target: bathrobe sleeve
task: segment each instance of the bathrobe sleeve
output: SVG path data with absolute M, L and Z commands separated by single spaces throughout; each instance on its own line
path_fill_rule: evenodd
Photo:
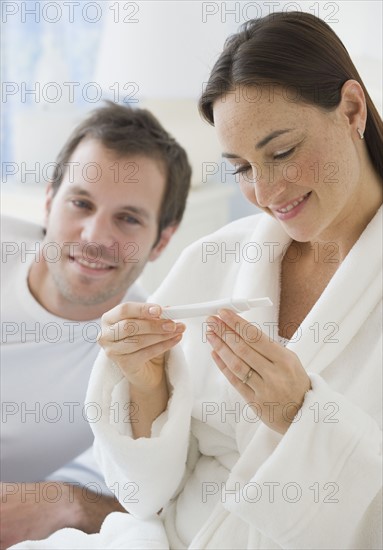
M 242 456 L 240 467 L 229 478 L 227 488 L 235 489 L 231 495 L 227 491 L 225 507 L 285 549 L 298 549 L 313 548 L 313 540 L 317 549 L 367 548 L 366 541 L 370 543 L 369 548 L 380 548 L 379 529 L 381 502 L 380 493 L 382 481 L 381 432 L 376 422 L 360 408 L 335 391 L 318 374 L 311 374 L 312 390 L 307 393 L 302 407 L 294 421 L 271 455 L 258 469 L 255 474 L 250 474 L 262 433 L 270 429 L 263 425 Z
M 177 348 L 171 351 L 168 358 L 167 373 L 171 390 L 171 394 L 166 411 L 155 420 L 152 427 L 152 437 L 135 439 L 131 438 L 131 425 L 135 420 L 136 409 L 134 403 L 129 402 L 129 386 L 119 369 L 101 352 L 95 364 L 88 390 L 87 407 L 100 411 L 92 426 L 95 436 L 94 450 L 96 458 L 104 474 L 107 486 L 113 492 L 125 509 L 138 518 L 146 519 L 156 514 L 166 504 L 176 491 L 184 475 L 189 441 L 191 410 L 191 392 L 188 374 L 181 349 Z

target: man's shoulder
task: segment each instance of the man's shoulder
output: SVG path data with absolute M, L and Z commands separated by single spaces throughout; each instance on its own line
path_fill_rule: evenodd
M 15 217 L 4 215 L 1 219 L 1 242 L 14 242 L 19 243 L 23 242 L 40 241 L 43 237 L 43 229 L 41 225 Z
M 122 301 L 123 302 L 144 302 L 147 300 L 148 294 L 145 290 L 143 286 L 137 281 L 130 286 L 125 295 Z

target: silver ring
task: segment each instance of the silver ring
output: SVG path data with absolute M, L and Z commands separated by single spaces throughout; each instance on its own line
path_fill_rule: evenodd
M 254 372 L 252 368 L 250 366 L 249 370 L 245 376 L 242 381 L 243 384 L 246 384 L 251 377 L 253 373 Z

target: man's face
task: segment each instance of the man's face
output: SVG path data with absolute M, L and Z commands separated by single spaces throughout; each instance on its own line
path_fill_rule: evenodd
M 40 268 L 42 287 L 33 293 L 48 310 L 65 317 L 78 317 L 64 312 L 87 308 L 86 318 L 94 318 L 119 302 L 128 288 L 137 278 L 148 261 L 156 258 L 170 237 L 165 228 L 156 247 L 160 209 L 165 187 L 165 172 L 159 161 L 140 155 L 121 158 L 94 139 L 86 139 L 79 143 L 70 160 L 70 167 L 66 171 L 62 182 L 55 195 L 48 190 L 45 243 L 56 243 L 61 249 L 61 256 L 55 263 L 43 258 Z

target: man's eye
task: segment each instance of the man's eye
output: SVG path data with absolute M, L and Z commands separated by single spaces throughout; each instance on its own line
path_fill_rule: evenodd
M 274 160 L 281 160 L 287 158 L 294 152 L 295 148 L 296 147 L 292 147 L 292 148 L 282 152 L 274 155 Z
M 132 216 L 128 215 L 126 215 L 119 218 L 124 222 L 133 225 L 139 225 L 140 223 L 140 221 L 136 218 Z
M 82 200 L 72 200 L 72 203 L 75 207 L 80 208 L 90 209 L 91 207 L 90 203 L 86 201 Z

